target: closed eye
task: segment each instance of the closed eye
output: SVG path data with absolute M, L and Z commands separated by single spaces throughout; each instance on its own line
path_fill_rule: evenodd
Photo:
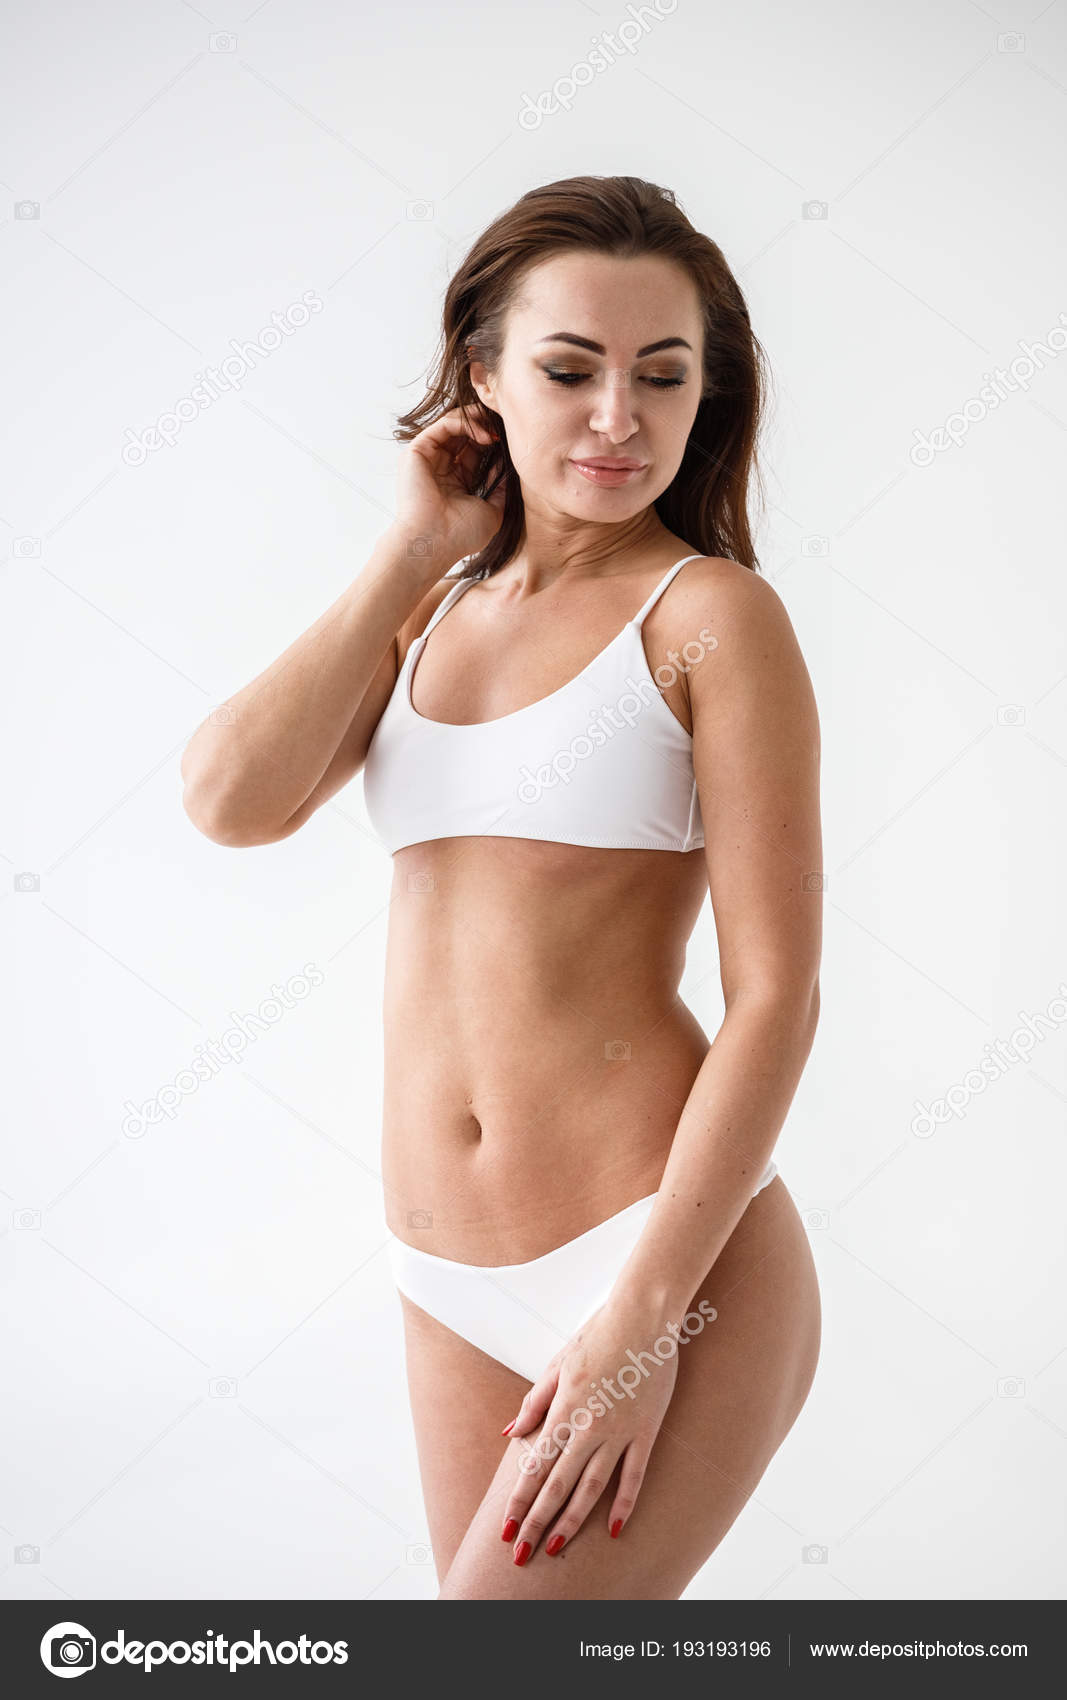
M 556 368 L 543 367 L 545 374 L 552 381 L 568 386 L 572 386 L 588 380 L 592 374 Z M 641 380 L 659 389 L 678 387 L 685 381 L 683 377 L 665 377 L 649 376 Z

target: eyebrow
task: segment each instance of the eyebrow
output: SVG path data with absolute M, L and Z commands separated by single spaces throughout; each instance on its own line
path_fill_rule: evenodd
M 538 344 L 548 342 L 562 342 L 589 350 L 599 355 L 607 353 L 604 346 L 592 340 L 568 332 L 558 332 L 539 339 Z M 636 355 L 638 359 L 667 348 L 680 347 L 692 351 L 691 345 L 681 337 L 675 336 L 665 338 L 638 349 Z

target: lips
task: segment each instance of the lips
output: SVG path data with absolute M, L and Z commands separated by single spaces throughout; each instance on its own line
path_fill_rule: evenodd
M 580 475 L 588 481 L 598 485 L 616 487 L 623 485 L 635 478 L 645 469 L 645 464 L 626 458 L 594 457 L 589 460 L 572 460 L 570 463 Z
M 624 457 L 576 457 L 571 464 L 609 470 L 632 471 L 641 470 L 646 463 Z

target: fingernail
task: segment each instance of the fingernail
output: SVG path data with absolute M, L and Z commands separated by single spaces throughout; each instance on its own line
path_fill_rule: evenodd
M 618 1538 L 624 1521 L 620 1518 L 616 1518 L 612 1523 L 610 1529 L 610 1534 L 612 1538 Z
M 509 1434 L 517 1419 L 513 1419 L 501 1432 L 503 1436 Z
M 546 1543 L 546 1553 L 549 1555 L 555 1555 L 561 1549 L 565 1542 L 566 1537 L 561 1534 L 556 1534 Z
M 511 1517 L 505 1522 L 502 1534 L 502 1540 L 506 1542 L 513 1540 L 518 1531 L 519 1523 L 517 1519 Z
M 524 1540 L 519 1545 L 515 1554 L 514 1561 L 515 1565 L 524 1566 L 532 1549 L 531 1544 Z

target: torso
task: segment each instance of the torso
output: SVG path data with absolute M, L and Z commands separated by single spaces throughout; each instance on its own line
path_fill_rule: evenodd
M 385 1081 L 383 1161 L 387 1223 L 400 1238 L 430 1253 L 477 1265 L 513 1263 L 540 1256 L 657 1188 L 688 1092 L 708 1050 L 708 1037 L 677 995 L 687 943 L 708 888 L 704 851 L 617 850 L 499 837 L 455 837 L 404 846 L 394 856 L 385 993 Z M 432 635 L 415 669 L 411 695 L 416 710 L 431 719 L 467 725 L 505 715 L 558 689 L 619 631 L 686 546 L 670 535 L 639 564 L 599 580 L 553 586 L 508 616 L 496 578 L 470 587 Z M 649 666 L 655 670 L 691 629 L 692 580 L 684 593 L 680 581 L 650 610 L 641 633 Z M 685 675 L 681 673 L 661 694 L 687 732 L 693 727 Z

